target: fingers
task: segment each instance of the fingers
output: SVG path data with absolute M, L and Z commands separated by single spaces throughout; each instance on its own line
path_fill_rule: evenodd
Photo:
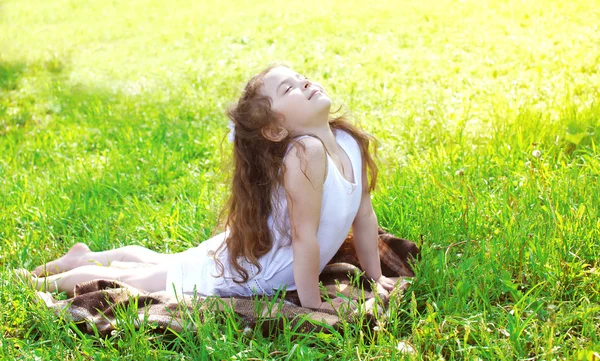
M 380 296 L 381 298 L 386 299 L 389 297 L 389 292 L 383 285 L 378 282 L 376 288 L 377 286 L 377 292 Z
M 379 285 L 383 288 L 388 291 L 392 291 L 394 289 L 397 279 L 391 279 L 384 276 L 382 276 L 376 281 L 377 285 Z
M 391 291 L 394 289 L 395 284 L 396 283 L 388 279 L 386 279 L 383 283 L 382 281 L 382 285 L 386 290 Z
M 318 310 L 326 310 L 335 311 L 335 310 L 331 305 L 326 302 L 322 302 L 320 306 L 319 305 Z
M 349 309 L 353 311 L 357 309 L 358 306 L 352 300 L 348 300 L 340 297 L 336 297 L 327 302 L 323 302 L 319 308 L 320 309 L 325 309 L 334 311 L 338 312 L 340 311 L 344 311 L 345 309 Z
M 356 304 L 350 300 L 345 299 L 340 297 L 335 297 L 337 298 L 332 299 L 332 305 L 333 303 L 335 309 L 339 310 L 339 309 L 344 307 L 348 307 L 353 310 L 357 308 Z
M 358 309 L 357 303 L 345 298 L 340 297 L 336 297 L 327 302 L 323 302 L 319 309 L 326 309 L 336 311 L 342 311 L 346 308 L 355 311 Z M 390 297 L 390 293 L 394 290 L 396 283 L 399 279 L 398 277 L 393 278 L 389 278 L 382 275 L 375 283 L 376 291 L 382 299 L 387 299 Z
M 376 288 L 377 292 L 383 300 L 384 299 L 388 299 L 395 286 L 395 280 L 390 279 L 384 276 L 381 276 L 376 282 Z

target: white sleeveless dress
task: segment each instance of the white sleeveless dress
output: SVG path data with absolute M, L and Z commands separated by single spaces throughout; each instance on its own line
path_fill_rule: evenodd
M 218 273 L 213 256 L 218 247 L 227 237 L 228 231 L 219 234 L 184 252 L 181 258 L 170 264 L 167 271 L 166 289 L 170 294 L 197 293 L 203 295 L 230 296 L 250 296 L 254 294 L 262 294 L 271 295 L 278 289 L 296 290 L 293 272 L 293 253 L 289 231 L 289 216 L 285 194 L 281 185 L 273 196 L 273 211 L 268 220 L 273 241 L 273 247 L 268 253 L 259 258 L 262 270 L 260 271 L 243 257 L 239 258 L 240 262 L 249 275 L 248 283 L 237 284 L 232 279 L 241 279 L 228 264 L 227 249 L 217 255 L 225 267 L 225 276 L 215 277 Z M 319 273 L 339 249 L 347 235 L 360 206 L 362 191 L 362 162 L 360 149 L 356 140 L 348 133 L 340 129 L 333 129 L 336 140 L 351 161 L 354 184 L 345 179 L 327 153 L 327 174 L 324 182 L 321 209 L 321 216 L 317 236 L 320 254 Z

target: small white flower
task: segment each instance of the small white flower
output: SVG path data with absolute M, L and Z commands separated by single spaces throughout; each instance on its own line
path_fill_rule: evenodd
M 382 329 L 378 326 L 374 326 L 373 329 L 374 332 L 378 332 Z
M 230 142 L 234 142 L 235 136 L 235 125 L 232 120 L 229 120 L 227 127 L 230 131 L 228 135 L 228 141 Z
M 536 158 L 540 158 L 541 156 L 541 152 L 538 150 L 534 150 L 532 153 L 532 155 Z
M 251 333 L 252 333 L 252 329 L 250 327 L 246 327 L 244 328 L 242 333 L 245 335 L 247 335 Z
M 413 354 L 417 353 L 416 349 L 415 348 L 410 342 L 402 340 L 398 343 L 397 348 L 401 353 L 408 354 Z

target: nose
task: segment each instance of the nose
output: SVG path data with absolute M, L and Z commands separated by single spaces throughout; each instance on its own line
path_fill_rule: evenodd
M 312 83 L 307 79 L 306 78 L 304 84 L 303 88 L 306 89 L 312 85 Z

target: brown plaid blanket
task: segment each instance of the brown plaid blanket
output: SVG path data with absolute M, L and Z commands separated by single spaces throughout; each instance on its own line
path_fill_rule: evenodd
M 159 331 L 170 330 L 179 332 L 185 329 L 194 331 L 209 313 L 212 317 L 234 313 L 241 322 L 242 327 L 258 328 L 266 335 L 279 331 L 285 324 L 301 332 L 317 331 L 328 332 L 338 329 L 344 320 L 352 322 L 353 317 L 361 317 L 369 323 L 374 321 L 387 306 L 389 295 L 377 297 L 370 284 L 361 274 L 352 241 L 350 234 L 341 248 L 321 274 L 320 278 L 325 290 L 324 298 L 346 297 L 358 307 L 348 307 L 345 311 L 335 312 L 327 310 L 318 310 L 301 307 L 297 293 L 291 290 L 284 294 L 270 297 L 263 296 L 254 298 L 234 297 L 229 298 L 205 297 L 190 294 L 177 298 L 164 292 L 149 293 L 116 281 L 96 280 L 77 285 L 72 298 L 58 301 L 49 292 L 36 292 L 40 300 L 61 317 L 71 320 L 85 333 L 107 335 L 117 327 L 119 313 L 126 309 L 137 312 L 136 328 L 146 322 Z M 379 228 L 379 247 L 382 271 L 385 276 L 400 278 L 394 292 L 403 292 L 408 284 L 403 277 L 412 277 L 411 260 L 418 259 L 420 250 L 413 242 L 398 238 Z

